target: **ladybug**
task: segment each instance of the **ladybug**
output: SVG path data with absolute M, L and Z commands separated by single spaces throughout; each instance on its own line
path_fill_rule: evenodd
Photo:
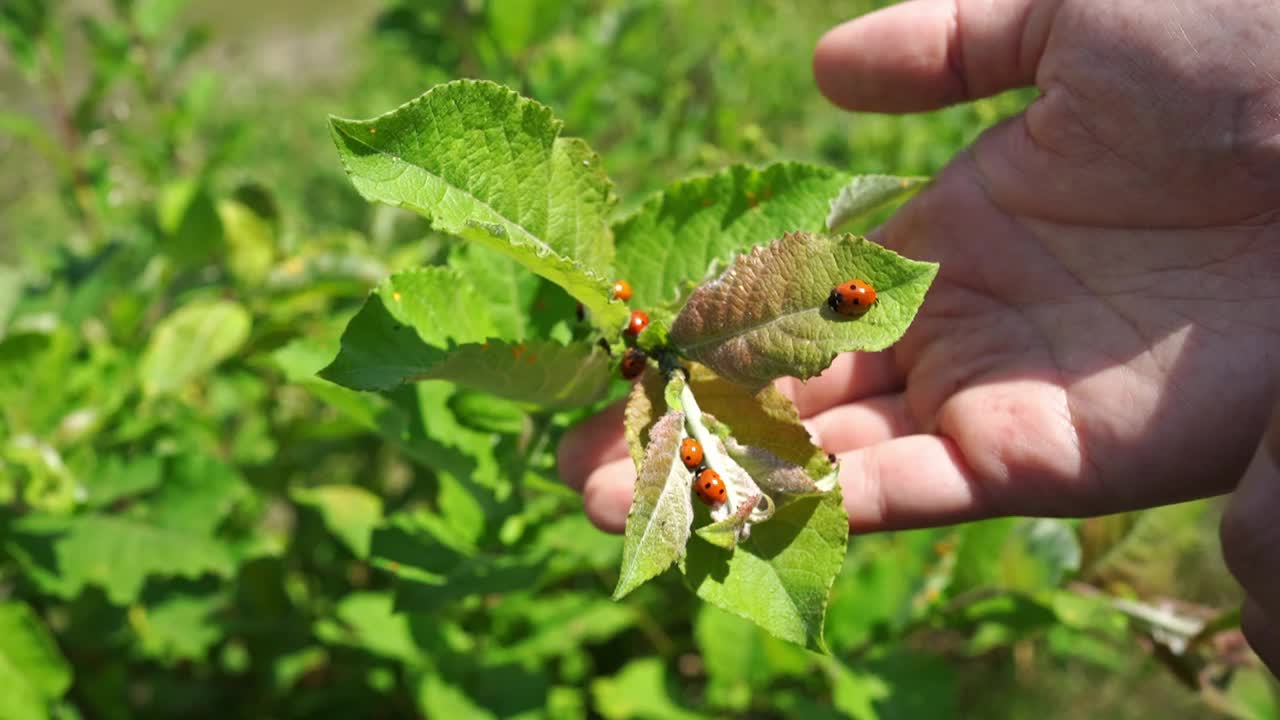
M 620 371 L 623 378 L 630 380 L 639 377 L 644 371 L 646 367 L 647 356 L 644 351 L 634 347 L 628 349 L 624 354 L 621 360 Z
M 727 491 L 726 486 L 718 473 L 714 469 L 704 468 L 697 474 L 693 484 L 693 489 L 701 501 L 708 506 L 715 506 L 724 502 L 727 498 Z
M 628 281 L 622 279 L 618 279 L 614 282 L 612 290 L 614 298 L 623 302 L 629 301 L 632 296 L 632 288 Z
M 680 448 L 680 454 L 683 464 L 690 470 L 695 470 L 701 465 L 704 455 L 702 447 L 696 439 L 692 438 L 685 438 L 682 442 Z
M 831 290 L 826 303 L 833 311 L 846 316 L 856 316 L 866 312 L 876 300 L 876 291 L 872 286 L 861 280 L 853 279 L 838 285 Z
M 638 310 L 633 310 L 630 315 L 625 332 L 625 333 L 633 337 L 638 336 L 649 324 L 649 317 L 645 312 Z

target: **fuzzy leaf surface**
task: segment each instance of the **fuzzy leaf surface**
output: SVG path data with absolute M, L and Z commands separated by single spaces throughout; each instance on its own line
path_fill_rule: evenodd
M 927 182 L 927 178 L 919 177 L 904 177 L 884 175 L 860 175 L 852 178 L 831 201 L 826 223 L 827 232 L 839 232 L 851 223 L 894 201 L 910 195 L 917 191 Z
M 627 518 L 622 563 L 618 583 L 613 596 L 617 600 L 664 571 L 684 555 L 693 517 L 689 472 L 677 456 L 684 420 L 683 412 L 669 412 L 650 429 L 648 445 L 636 481 L 632 506 Z
M 686 283 L 702 281 L 715 263 L 727 264 L 734 255 L 768 239 L 793 231 L 820 231 L 829 212 L 831 198 L 851 181 L 848 175 L 826 167 L 788 162 L 761 168 L 737 165 L 705 177 L 682 180 L 665 188 L 614 227 L 617 249 L 617 265 L 634 286 L 633 305 L 637 307 L 659 307 L 678 300 Z
M 466 344 L 453 349 L 446 358 L 416 378 L 450 380 L 464 386 L 492 393 L 511 400 L 530 403 L 553 409 L 581 407 L 601 398 L 610 384 L 609 357 L 595 347 L 581 343 L 566 346 L 552 340 L 533 340 L 521 343 L 514 343 L 492 340 L 487 342 Z
M 610 182 L 602 171 L 599 157 L 580 139 L 560 136 L 562 125 L 548 108 L 494 83 L 464 80 L 444 84 L 384 115 L 364 121 L 330 118 L 331 133 L 352 182 L 364 198 L 412 210 L 431 219 L 436 229 L 494 248 L 562 287 L 592 310 L 602 327 L 621 327 L 626 317 L 625 305 L 609 301 L 614 245 L 606 219 L 613 200 Z
M 898 340 L 912 321 L 938 269 L 936 264 L 910 260 L 876 244 L 854 236 L 832 237 L 795 232 L 763 248 L 742 255 L 718 278 L 697 288 L 671 327 L 670 337 L 677 349 L 730 380 L 755 388 L 779 377 L 792 376 L 804 379 L 819 375 L 840 352 L 884 350 Z M 851 317 L 835 313 L 824 303 L 834 285 L 855 278 L 869 282 L 877 291 L 877 302 L 861 316 Z

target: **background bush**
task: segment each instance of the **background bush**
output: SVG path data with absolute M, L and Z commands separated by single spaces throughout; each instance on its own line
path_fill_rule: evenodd
M 744 622 L 695 602 L 672 576 L 616 604 L 609 601 L 622 543 L 588 525 L 577 497 L 555 479 L 554 446 L 573 415 L 547 416 L 436 381 L 381 397 L 355 393 L 315 378 L 367 290 L 392 271 L 430 262 L 488 262 L 483 251 L 461 250 L 412 215 L 361 201 L 343 175 L 325 128 L 326 114 L 369 117 L 456 76 L 493 78 L 547 104 L 602 155 L 627 209 L 670 181 L 737 161 L 810 160 L 853 171 L 930 175 L 986 126 L 1026 105 L 1027 91 L 915 117 L 849 115 L 829 106 L 812 86 L 808 58 L 821 31 L 878 3 L 498 0 L 194 1 L 6 2 L 0 6 L 0 154 L 8 170 L 0 178 L 0 718 L 233 717 L 533 717 L 678 718 L 702 716 L 904 718 L 991 717 L 1280 717 L 1274 684 L 1245 651 L 1229 611 L 1239 600 L 1217 557 L 1215 505 L 1202 503 L 1082 522 L 1006 519 L 954 528 L 853 538 L 826 627 L 834 655 L 821 658 L 771 639 Z

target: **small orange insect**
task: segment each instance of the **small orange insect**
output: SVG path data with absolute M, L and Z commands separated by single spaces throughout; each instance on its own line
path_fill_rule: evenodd
M 727 499 L 727 489 L 725 484 L 718 473 L 714 470 L 708 468 L 702 470 L 696 477 L 693 484 L 693 489 L 701 501 L 705 504 L 713 507 L 722 503 Z
M 859 315 L 866 312 L 876 300 L 876 291 L 871 285 L 861 280 L 853 279 L 838 285 L 832 289 L 826 303 L 832 310 L 843 315 L 850 316 Z
M 639 335 L 648 326 L 650 321 L 647 313 L 640 310 L 635 310 L 631 312 L 625 333 L 633 337 Z
M 702 463 L 704 455 L 702 447 L 696 439 L 692 438 L 684 438 L 681 444 L 680 453 L 683 464 L 690 470 L 695 470 Z
M 628 281 L 621 279 L 617 279 L 613 285 L 613 295 L 615 299 L 625 302 L 629 301 L 632 296 L 632 288 Z

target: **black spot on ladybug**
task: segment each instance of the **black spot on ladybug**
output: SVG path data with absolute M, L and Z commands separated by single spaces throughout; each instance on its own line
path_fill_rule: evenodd
M 719 489 L 719 493 L 718 494 L 722 496 L 726 494 L 726 489 L 722 487 L 722 488 Z
M 708 481 L 704 483 L 704 488 L 706 489 L 710 489 L 712 485 L 710 481 Z
M 860 299 L 855 297 L 853 300 L 853 304 L 858 305 L 860 305 Z

